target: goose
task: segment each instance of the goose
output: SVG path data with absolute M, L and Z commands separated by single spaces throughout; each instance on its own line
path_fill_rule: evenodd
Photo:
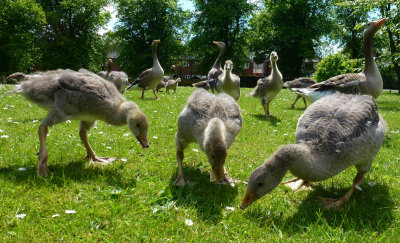
M 128 89 L 134 88 L 136 89 L 140 89 L 142 90 L 142 94 L 141 98 L 144 99 L 144 94 L 145 90 L 153 90 L 153 93 L 158 101 L 158 97 L 155 91 L 156 91 L 157 85 L 162 81 L 164 73 L 164 71 L 159 62 L 157 56 L 157 49 L 158 45 L 160 42 L 160 40 L 153 40 L 152 45 L 152 50 L 153 64 L 152 68 L 146 70 L 142 72 L 134 82 L 130 85 Z
M 311 78 L 303 77 L 302 78 L 298 78 L 291 81 L 288 81 L 283 83 L 283 87 L 287 88 L 291 91 L 293 92 L 292 89 L 295 88 L 306 88 L 316 83 L 316 81 Z M 307 107 L 306 99 L 298 94 L 297 93 L 297 97 L 293 104 L 292 102 L 291 108 L 294 109 L 295 107 L 296 102 L 301 98 L 302 98 L 306 109 Z
M 256 200 L 273 190 L 280 183 L 287 171 L 298 177 L 286 183 L 300 182 L 297 188 L 307 182 L 323 181 L 354 165 L 357 170 L 357 174 L 349 191 L 339 199 L 319 198 L 320 202 L 325 209 L 341 209 L 349 199 L 354 192 L 362 183 L 366 174 L 370 169 L 372 163 L 384 140 L 385 122 L 379 114 L 375 100 L 370 96 L 337 93 L 320 99 L 308 107 L 299 119 L 296 130 L 296 144 L 282 146 L 261 165 L 252 172 L 249 179 L 246 193 L 240 207 L 244 209 Z
M 217 86 L 216 87 L 218 93 L 224 92 L 232 96 L 235 100 L 239 100 L 240 96 L 240 77 L 232 73 L 233 65 L 232 61 L 228 59 L 225 63 L 223 72 L 218 78 Z
M 198 88 L 202 88 L 208 91 L 210 88 L 210 86 L 208 80 L 204 80 L 196 83 L 193 83 L 192 86 Z
M 213 44 L 218 46 L 216 47 L 218 47 L 220 51 L 218 56 L 211 69 L 208 74 L 208 81 L 213 94 L 216 87 L 218 81 L 218 77 L 222 74 L 223 71 L 221 65 L 221 60 L 225 50 L 225 44 L 222 42 L 213 41 Z
M 282 75 L 279 70 L 277 66 L 278 55 L 274 50 L 270 55 L 271 66 L 272 66 L 271 74 L 267 77 L 262 78 L 257 81 L 257 85 L 249 95 L 257 98 L 257 97 L 261 99 L 261 102 L 265 112 L 265 118 L 269 120 L 269 104 L 277 95 L 281 91 L 283 84 L 282 79 Z
M 80 129 L 79 134 L 87 152 L 86 158 L 93 162 L 97 162 L 106 164 L 110 161 L 106 158 L 101 158 L 97 157 L 88 142 L 87 133 L 95 124 L 96 120 L 102 120 L 112 125 L 119 126 L 127 124 L 132 132 L 144 149 L 149 148 L 147 136 L 148 121 L 146 116 L 135 103 L 126 100 L 118 91 L 114 85 L 93 73 L 82 73 L 69 70 L 58 70 L 44 73 L 41 77 L 28 80 L 20 83 L 10 93 L 21 93 L 25 98 L 34 103 L 47 110 L 48 114 L 42 121 L 39 127 L 39 139 L 40 145 L 39 156 L 39 160 L 36 171 L 38 176 L 48 176 L 47 162 L 48 156 L 46 141 L 48 127 L 69 120 L 80 120 Z
M 121 71 L 111 71 L 111 69 L 112 59 L 109 59 L 108 62 L 108 70 L 106 71 L 101 71 L 97 73 L 97 75 L 109 81 L 115 85 L 120 93 L 123 94 L 125 94 L 124 93 L 129 81 L 128 75 L 125 72 Z
M 299 94 L 307 99 L 312 103 L 322 97 L 338 92 L 356 94 L 365 94 L 370 95 L 374 98 L 377 99 L 381 93 L 383 88 L 383 81 L 374 59 L 372 43 L 373 43 L 373 37 L 386 20 L 386 17 L 377 21 L 373 21 L 366 24 L 363 36 L 365 65 L 363 71 L 359 73 L 349 73 L 336 76 L 329 79 L 323 82 L 315 84 L 307 88 L 297 89 L 293 89 Z
M 166 83 L 166 92 L 169 93 L 169 89 L 173 89 L 175 94 L 176 92 L 176 91 L 178 84 L 181 80 L 181 78 L 179 78 L 175 80 L 172 79 L 170 80 Z
M 179 116 L 178 121 L 178 129 L 175 137 L 178 168 L 179 169 L 177 178 L 174 183 L 177 187 L 195 183 L 184 177 L 182 166 L 182 162 L 184 157 L 184 149 L 191 143 L 197 142 L 200 148 L 207 156 L 212 169 L 210 175 L 210 181 L 220 184 L 229 184 L 234 187 L 235 180 L 229 177 L 224 167 L 227 155 L 227 151 L 230 146 L 242 127 L 242 117 L 240 108 L 236 101 L 230 96 L 224 93 L 215 95 L 203 89 L 196 89 L 188 99 L 187 104 Z
M 176 67 L 177 66 L 173 65 L 171 67 L 171 72 L 170 76 L 164 76 L 161 82 L 158 84 L 156 89 L 157 93 L 159 92 L 161 88 L 166 88 L 166 85 L 168 81 L 173 79 L 174 73 Z

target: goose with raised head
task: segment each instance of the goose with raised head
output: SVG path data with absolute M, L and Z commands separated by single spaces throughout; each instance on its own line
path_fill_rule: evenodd
M 225 63 L 223 72 L 218 78 L 218 80 L 216 88 L 218 93 L 222 93 L 220 92 L 226 93 L 232 96 L 235 100 L 239 100 L 240 96 L 240 77 L 232 73 L 233 65 L 232 61 L 228 59 Z
M 292 92 L 293 92 L 292 88 L 306 88 L 314 84 L 316 84 L 316 81 L 311 78 L 303 77 L 302 78 L 298 78 L 291 81 L 288 81 L 283 83 L 283 87 L 287 88 Z M 304 103 L 306 109 L 307 107 L 306 99 L 303 97 L 300 96 L 302 95 L 297 94 L 297 97 L 295 101 L 291 104 L 291 108 L 294 109 L 295 107 L 295 105 L 301 97 Z
M 265 118 L 268 119 L 270 114 L 269 110 L 269 106 L 270 102 L 274 99 L 281 90 L 283 86 L 282 75 L 279 70 L 277 65 L 278 55 L 274 50 L 270 55 L 270 60 L 272 68 L 271 70 L 271 74 L 267 77 L 259 79 L 256 86 L 249 95 L 260 99 L 265 112 Z
M 123 94 L 129 82 L 129 80 L 128 76 L 125 72 L 121 71 L 111 71 L 112 59 L 109 59 L 108 62 L 108 70 L 106 71 L 101 71 L 97 73 L 97 75 L 109 81 L 115 85 L 120 93 Z
M 79 134 L 87 152 L 86 158 L 92 162 L 107 163 L 110 161 L 106 158 L 101 158 L 97 157 L 89 144 L 87 136 L 87 131 L 95 125 L 96 120 L 101 120 L 113 125 L 118 126 L 127 125 L 144 149 L 149 146 L 147 137 L 148 121 L 146 116 L 135 103 L 128 101 L 121 95 L 113 84 L 93 73 L 83 73 L 70 70 L 58 70 L 44 73 L 41 77 L 22 82 L 16 86 L 12 93 L 20 93 L 27 99 L 37 104 L 48 111 L 47 115 L 42 121 L 39 127 L 39 139 L 40 145 L 39 156 L 39 160 L 36 171 L 38 176 L 47 176 L 48 171 L 47 166 L 48 155 L 46 142 L 48 127 L 69 120 L 80 120 L 80 129 Z
M 213 93 L 216 88 L 217 82 L 218 82 L 218 78 L 222 73 L 223 71 L 221 66 L 221 62 L 225 49 L 225 44 L 222 42 L 213 41 L 213 43 L 215 46 L 216 44 L 219 49 L 219 54 L 211 69 L 208 74 L 208 80 L 210 88 Z
M 187 104 L 179 116 L 178 121 L 178 130 L 175 137 L 177 162 L 178 164 L 178 176 L 174 184 L 178 186 L 183 186 L 188 183 L 192 184 L 194 183 L 184 177 L 182 163 L 184 156 L 184 149 L 191 143 L 198 143 L 200 148 L 207 156 L 211 167 L 210 180 L 220 184 L 227 184 L 234 185 L 235 180 L 229 177 L 224 167 L 227 155 L 227 151 L 242 127 L 242 119 L 240 107 L 232 97 L 224 93 L 217 94 L 217 96 L 203 89 L 196 89 L 189 98 Z
M 178 78 L 175 80 L 172 79 L 170 80 L 166 83 L 166 93 L 170 93 L 169 92 L 170 89 L 175 91 L 173 92 L 176 93 L 176 90 L 178 86 L 178 84 L 181 80 L 181 78 Z
M 162 81 L 164 73 L 164 71 L 159 62 L 157 56 L 157 49 L 158 45 L 160 42 L 160 40 L 153 40 L 152 45 L 152 52 L 153 64 L 152 68 L 146 70 L 142 72 L 134 82 L 130 85 L 128 89 L 134 88 L 136 89 L 140 89 L 142 90 L 142 94 L 141 98 L 144 99 L 144 94 L 145 90 L 152 90 L 155 97 L 158 99 L 156 92 L 157 85 Z
M 307 88 L 297 89 L 293 90 L 311 102 L 318 100 L 320 98 L 337 92 L 355 94 L 363 94 L 370 95 L 376 99 L 378 98 L 382 91 L 383 87 L 383 81 L 375 61 L 373 53 L 373 37 L 386 20 L 386 17 L 380 20 L 367 23 L 363 35 L 365 64 L 363 72 L 357 73 L 349 73 L 336 76 L 329 79 L 323 82 L 315 84 Z
M 282 146 L 261 165 L 252 172 L 249 179 L 246 193 L 240 207 L 243 209 L 272 190 L 279 185 L 287 171 L 298 177 L 288 182 L 300 181 L 296 189 L 306 182 L 323 181 L 354 165 L 357 170 L 357 174 L 350 189 L 345 195 L 338 199 L 320 198 L 320 202 L 325 209 L 334 208 L 342 208 L 362 182 L 382 144 L 384 139 L 385 123 L 377 110 L 376 102 L 371 96 L 336 93 L 321 99 L 309 106 L 298 121 L 296 132 L 296 144 Z

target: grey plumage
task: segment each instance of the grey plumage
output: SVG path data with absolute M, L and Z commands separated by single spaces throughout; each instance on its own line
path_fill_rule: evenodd
M 352 187 L 347 194 L 338 200 L 330 199 L 320 199 L 325 208 L 338 208 L 343 206 L 354 192 L 356 187 L 362 184 L 365 175 L 370 169 L 371 165 L 383 142 L 384 138 L 385 124 L 378 112 L 376 102 L 371 96 L 363 95 L 355 95 L 338 93 L 320 99 L 311 105 L 299 119 L 296 131 L 296 144 L 283 146 L 253 172 L 249 179 L 248 190 L 242 204 L 244 208 L 260 197 L 272 190 L 277 186 L 288 170 L 303 181 L 323 181 L 354 165 L 358 172 Z
M 176 91 L 178 84 L 181 80 L 181 78 L 178 78 L 175 80 L 172 79 L 167 82 L 165 86 L 167 94 L 168 92 L 169 94 L 169 90 L 171 89 L 175 91 L 173 92 L 176 93 Z
M 183 151 L 189 144 L 194 142 L 198 144 L 201 150 L 205 152 L 208 158 L 212 168 L 211 177 L 210 181 L 216 181 L 220 183 L 231 183 L 232 181 L 227 175 L 224 165 L 228 149 L 239 132 L 242 126 L 242 118 L 240 108 L 235 100 L 229 95 L 222 93 L 216 96 L 203 89 L 196 89 L 189 98 L 187 104 L 181 113 L 178 119 L 178 130 L 176 134 L 177 158 L 179 169 L 178 177 L 174 184 L 181 186 L 191 181 L 184 178 L 182 169 Z
M 158 84 L 162 81 L 164 73 L 164 71 L 159 62 L 157 56 L 157 49 L 158 45 L 160 42 L 160 40 L 153 40 L 152 45 L 152 50 L 153 64 L 152 68 L 150 68 L 142 72 L 138 77 L 128 88 L 129 89 L 133 88 L 142 90 L 142 94 L 141 98 L 143 99 L 145 90 L 152 90 L 155 97 L 158 99 L 158 95 L 157 97 L 156 91 Z
M 278 59 L 277 53 L 273 51 L 270 56 L 270 59 L 272 67 L 271 74 L 267 77 L 259 79 L 256 86 L 249 95 L 256 98 L 260 98 L 265 112 L 266 119 L 268 119 L 270 114 L 269 111 L 269 104 L 277 95 L 281 91 L 283 84 L 282 79 L 282 75 L 279 70 L 276 63 Z
M 47 157 L 46 136 L 48 127 L 67 120 L 80 120 L 80 137 L 87 151 L 87 157 L 92 161 L 107 162 L 95 155 L 88 142 L 86 132 L 94 125 L 96 120 L 102 120 L 110 124 L 119 126 L 127 124 L 134 135 L 144 148 L 148 147 L 147 136 L 147 130 L 148 124 L 146 116 L 138 107 L 135 103 L 126 100 L 118 91 L 114 85 L 93 73 L 81 72 L 77 72 L 70 70 L 57 70 L 43 73 L 40 77 L 25 81 L 16 87 L 16 92 L 21 93 L 24 97 L 49 111 L 39 127 L 39 138 L 40 142 L 39 161 L 36 173 L 40 176 L 47 176 Z
M 283 88 L 284 87 L 288 88 L 291 92 L 293 92 L 292 88 L 306 88 L 314 84 L 316 84 L 316 81 L 311 78 L 303 77 L 302 78 L 298 78 L 291 81 L 288 81 L 283 84 Z M 307 106 L 306 99 L 298 94 L 297 95 L 296 99 L 293 104 L 292 102 L 291 108 L 293 108 L 294 110 L 296 102 L 301 98 L 302 98 L 305 106 L 307 109 Z
M 200 81 L 196 83 L 193 83 L 192 86 L 198 88 L 202 88 L 208 91 L 210 88 L 210 86 L 208 80 L 202 80 L 204 81 Z
M 235 100 L 239 100 L 240 96 L 240 77 L 232 73 L 233 65 L 232 61 L 231 60 L 227 60 L 224 66 L 224 69 L 222 74 L 218 77 L 218 81 L 216 86 L 217 90 L 218 93 L 222 93 L 220 92 L 226 93 L 232 96 Z
M 124 93 L 128 84 L 129 80 L 128 76 L 125 72 L 119 71 L 113 71 L 109 72 L 108 78 L 106 79 L 107 75 L 107 71 L 101 71 L 96 74 L 103 78 L 107 80 L 114 84 L 116 86 L 118 91 L 122 94 Z
M 213 41 L 213 45 L 217 45 L 220 50 L 219 54 L 211 69 L 208 74 L 208 80 L 210 88 L 213 93 L 216 88 L 217 82 L 218 82 L 218 78 L 223 72 L 221 65 L 222 56 L 223 56 L 225 49 L 225 44 L 222 42 Z

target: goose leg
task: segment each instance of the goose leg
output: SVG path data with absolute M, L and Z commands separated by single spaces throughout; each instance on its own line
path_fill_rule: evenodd
M 357 187 L 361 185 L 365 177 L 366 172 L 358 172 L 353 182 L 353 184 L 349 191 L 343 196 L 342 197 L 338 199 L 326 198 L 318 198 L 322 207 L 325 209 L 332 209 L 330 208 L 337 209 L 343 209 L 343 207 L 347 202 L 351 196 L 355 191 Z
M 262 98 L 261 100 L 265 113 L 265 117 L 268 121 L 270 113 L 269 112 L 269 102 L 270 104 L 269 100 L 268 103 L 265 98 Z
M 153 91 L 154 96 L 155 95 L 157 101 L 159 99 L 154 89 Z
M 291 106 L 292 109 L 296 108 L 295 107 L 295 105 L 297 102 L 301 97 L 300 95 L 297 95 L 296 99 L 292 105 Z
M 218 184 L 229 185 L 233 188 L 238 181 L 237 180 L 230 177 L 223 166 L 221 167 L 215 168 L 214 167 L 210 173 L 210 182 L 214 182 Z
M 144 99 L 144 95 L 145 89 L 142 89 L 142 94 L 141 99 Z
M 186 185 L 187 184 L 191 185 L 195 184 L 195 183 L 191 181 L 184 177 L 182 165 L 183 157 L 184 159 L 184 154 L 182 150 L 177 150 L 176 154 L 178 165 L 178 174 L 177 178 L 174 183 L 175 186 L 179 186 L 182 187 Z
M 306 100 L 303 96 L 302 98 L 305 106 L 306 109 L 307 107 L 307 105 Z
M 90 163 L 97 163 L 104 164 L 104 165 L 108 164 L 114 160 L 116 159 L 114 158 L 100 158 L 96 156 L 94 152 L 89 143 L 87 136 L 87 131 L 91 129 L 90 128 L 94 126 L 95 122 L 91 122 L 81 121 L 80 124 L 80 129 L 79 134 L 82 141 L 85 147 L 87 152 L 87 157 L 86 155 L 85 159 L 89 159 Z
M 48 170 L 47 165 L 48 155 L 46 143 L 47 134 L 48 130 L 48 126 L 43 124 L 42 123 L 39 127 L 39 135 L 40 149 L 38 154 L 39 156 L 39 161 L 36 170 L 37 176 L 41 176 L 46 177 L 48 176 Z
M 284 184 L 285 186 L 290 188 L 293 191 L 297 191 L 303 189 L 312 190 L 311 183 L 303 180 L 299 178 L 297 178 L 284 182 Z

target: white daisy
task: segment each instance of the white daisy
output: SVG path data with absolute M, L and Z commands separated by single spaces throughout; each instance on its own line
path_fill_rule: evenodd
M 17 214 L 16 217 L 22 219 L 26 217 L 26 214 L 22 213 L 23 214 Z
M 189 219 L 186 219 L 185 222 L 186 225 L 191 226 L 193 225 L 193 221 Z
M 77 212 L 74 210 L 65 210 L 65 213 L 68 214 L 74 214 Z

